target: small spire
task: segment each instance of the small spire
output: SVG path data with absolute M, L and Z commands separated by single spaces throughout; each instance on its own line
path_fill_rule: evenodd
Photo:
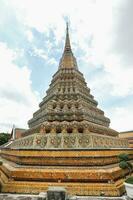
M 15 140 L 15 127 L 14 123 L 12 128 L 11 135 L 11 140 Z
M 68 26 L 68 22 L 66 22 L 66 28 L 68 34 L 69 27 Z
M 68 21 L 66 24 L 66 35 L 65 44 L 64 51 L 62 57 L 60 61 L 59 68 L 68 68 L 66 69 L 71 68 L 76 68 L 76 69 L 78 68 L 77 65 L 76 59 L 73 54 L 71 48 L 69 36 L 69 30 Z
M 65 47 L 64 51 L 68 51 L 66 52 L 71 51 L 71 48 L 69 36 L 69 29 L 68 22 L 66 22 L 66 36 Z

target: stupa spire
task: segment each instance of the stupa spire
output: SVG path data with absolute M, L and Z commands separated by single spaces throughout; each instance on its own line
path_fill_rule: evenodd
M 73 54 L 72 51 L 70 41 L 69 33 L 69 29 L 68 22 L 66 24 L 66 35 L 65 44 L 64 51 L 62 57 L 60 61 L 59 68 L 68 68 L 66 69 L 71 68 L 76 68 L 77 70 L 77 64 L 76 59 Z
M 64 51 L 69 52 L 67 51 L 71 52 L 71 48 L 69 34 L 69 30 L 68 21 L 66 24 L 66 35 L 65 46 Z

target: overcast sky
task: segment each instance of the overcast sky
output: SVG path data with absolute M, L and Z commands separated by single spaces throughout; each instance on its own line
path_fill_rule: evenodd
M 10 131 L 14 123 L 16 127 L 27 128 L 27 122 L 32 116 L 33 112 L 38 109 L 38 105 L 47 90 L 53 75 L 58 70 L 58 64 L 63 50 L 65 35 L 65 22 L 69 20 L 71 44 L 73 52 L 77 59 L 79 69 L 84 74 L 87 84 L 95 98 L 99 103 L 98 107 L 104 110 L 106 116 L 110 118 L 111 122 L 111 127 L 119 131 L 133 130 L 133 11 L 133 0 L 127 0 L 47 0 L 0 0 L 0 132 L 5 131 Z

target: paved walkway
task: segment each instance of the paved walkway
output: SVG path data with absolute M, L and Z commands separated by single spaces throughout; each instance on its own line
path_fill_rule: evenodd
M 38 195 L 34 196 L 36 195 L 23 195 L 9 194 L 0 194 L 0 200 L 37 200 L 38 199 Z
M 14 194 L 0 194 L 0 200 L 38 200 L 38 195 L 20 195 L 16 194 L 18 195 Z M 94 197 L 88 196 L 90 197 L 84 196 L 79 196 L 81 197 L 75 196 L 69 199 L 72 200 L 128 200 L 128 198 L 124 196 L 122 197 Z

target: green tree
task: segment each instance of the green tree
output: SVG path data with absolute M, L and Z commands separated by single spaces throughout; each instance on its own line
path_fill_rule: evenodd
M 0 133 L 0 145 L 2 145 L 7 142 L 8 142 L 8 141 L 10 138 L 10 134 L 4 133 Z

